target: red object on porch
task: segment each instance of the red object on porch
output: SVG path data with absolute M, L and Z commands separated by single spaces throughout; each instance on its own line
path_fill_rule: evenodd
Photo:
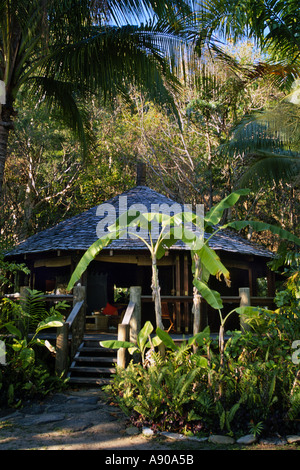
M 117 308 L 112 305 L 108 303 L 107 303 L 105 307 L 102 312 L 105 315 L 118 315 L 118 311 Z

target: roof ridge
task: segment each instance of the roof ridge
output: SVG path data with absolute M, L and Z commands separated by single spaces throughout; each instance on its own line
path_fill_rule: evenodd
M 19 254 L 43 252 L 58 250 L 87 250 L 97 239 L 97 227 L 101 219 L 97 212 L 98 207 L 104 204 L 113 204 L 115 208 L 115 214 L 117 218 L 120 210 L 119 199 L 123 196 L 129 196 L 127 207 L 135 203 L 145 204 L 149 212 L 150 206 L 155 203 L 179 204 L 182 208 L 182 204 L 144 185 L 137 185 L 101 203 L 41 231 L 33 235 L 20 243 L 5 255 L 10 256 Z M 245 239 L 237 233 L 227 231 L 227 233 L 218 233 L 212 237 L 209 244 L 213 249 L 250 254 L 254 254 L 262 256 L 271 256 L 271 253 L 265 247 L 259 246 L 255 246 L 253 242 Z M 145 248 L 143 243 L 141 247 L 136 240 L 115 240 L 113 243 L 114 248 L 123 250 L 138 249 Z

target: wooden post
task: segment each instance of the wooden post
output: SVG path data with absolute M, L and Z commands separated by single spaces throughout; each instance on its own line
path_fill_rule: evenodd
M 128 352 L 126 348 L 119 348 L 117 354 L 117 365 L 120 367 L 125 369 L 127 365 Z M 121 341 L 128 341 L 129 339 L 129 325 L 127 324 L 119 324 L 118 327 L 118 340 Z
M 68 366 L 68 339 L 69 327 L 68 323 L 64 323 L 62 327 L 57 328 L 56 343 L 56 351 L 55 370 L 58 375 L 66 374 Z
M 81 308 L 72 326 L 71 331 L 72 336 L 71 347 L 71 357 L 73 357 L 77 351 L 78 348 L 83 339 L 85 330 L 86 314 L 86 308 L 85 304 L 86 294 L 86 286 L 75 286 L 73 289 L 73 309 L 78 302 L 85 301 Z
M 74 286 L 73 291 L 73 305 L 74 307 L 76 303 L 80 301 L 85 300 L 85 294 L 86 290 L 85 286 Z
M 184 271 L 184 277 L 183 281 L 184 287 L 184 296 L 188 296 L 189 292 L 189 275 L 188 262 L 188 258 L 185 254 L 184 259 L 183 269 Z M 190 323 L 189 318 L 189 306 L 188 302 L 184 302 L 184 325 L 185 333 L 189 333 L 189 325 Z
M 69 325 L 68 318 L 61 328 L 57 328 L 56 343 L 56 353 L 55 370 L 58 375 L 66 374 L 69 364 L 69 355 L 71 359 L 77 350 L 77 349 L 83 338 L 85 326 L 85 302 L 81 307 L 79 312 L 73 322 L 71 328 Z M 85 301 L 85 286 L 76 286 L 73 290 L 73 309 L 78 302 Z M 69 353 L 69 333 L 72 333 L 71 345 L 70 350 L 70 356 Z
M 27 295 L 28 297 L 28 289 L 30 289 L 26 286 L 21 286 L 20 289 L 20 298 L 21 302 L 25 302 L 26 300 Z
M 250 306 L 251 304 L 250 292 L 250 288 L 239 288 L 240 303 L 240 307 Z M 246 331 L 250 329 L 248 325 L 244 322 L 243 315 L 240 315 L 240 325 L 242 330 Z
M 130 301 L 134 303 L 135 307 L 129 324 L 130 328 L 129 335 L 129 341 L 135 343 L 137 342 L 137 338 L 138 334 L 141 329 L 141 296 L 142 290 L 141 286 L 133 286 L 131 287 L 130 288 Z
M 181 292 L 180 286 L 181 286 L 180 264 L 180 259 L 178 254 L 176 257 L 176 269 L 175 267 L 176 272 L 175 276 L 176 284 L 176 296 L 180 296 Z M 175 304 L 176 320 L 176 328 L 177 332 L 181 332 L 181 306 L 180 302 L 176 302 Z
M 267 269 L 267 284 L 268 296 L 274 298 L 275 296 L 276 285 L 275 284 L 275 273 L 268 268 Z
M 201 296 L 195 286 L 194 289 L 194 293 L 193 308 L 194 314 L 193 331 L 193 335 L 195 335 L 200 332 L 200 328 L 201 310 Z

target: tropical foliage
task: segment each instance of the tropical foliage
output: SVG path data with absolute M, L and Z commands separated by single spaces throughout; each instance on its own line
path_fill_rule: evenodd
M 53 366 L 55 354 L 55 348 L 48 340 L 44 340 L 39 337 L 39 333 L 49 328 L 56 328 L 62 326 L 63 318 L 62 313 L 66 307 L 65 302 L 55 305 L 49 312 L 46 308 L 43 293 L 29 290 L 24 300 L 19 304 L 7 298 L 2 299 L 0 306 L 0 331 L 1 345 L 5 344 L 5 361 L 0 363 L 0 404 L 18 407 L 27 398 L 33 398 L 45 395 L 64 386 L 64 380 L 54 374 Z
M 297 432 L 300 407 L 299 384 L 299 358 L 293 357 L 293 343 L 300 333 L 299 301 L 296 311 L 292 306 L 299 294 L 296 287 L 299 276 L 299 271 L 297 277 L 290 277 L 286 288 L 277 299 L 278 310 L 274 311 L 251 308 L 244 312 L 252 329 L 246 332 L 230 332 L 229 341 L 220 342 L 222 324 L 219 338 L 213 340 L 208 328 L 183 343 L 176 344 L 166 332 L 156 328 L 156 337 L 150 336 L 153 329 L 150 325 L 145 325 L 141 331 L 143 361 L 139 362 L 140 356 L 131 361 L 126 369 L 119 368 L 112 384 L 106 387 L 107 393 L 114 399 L 137 426 L 149 426 L 155 431 L 176 431 L 184 434 L 201 436 L 220 432 L 237 436 L 251 432 L 254 436 Z M 157 353 L 155 347 L 161 340 L 167 348 L 164 357 Z M 132 347 L 132 345 L 123 343 L 122 347 Z M 192 347 L 197 343 L 197 353 Z M 135 347 L 135 353 L 142 352 Z
M 229 58 L 222 42 L 230 38 L 234 43 L 244 36 L 251 38 L 265 54 L 265 58 L 250 64 L 246 67 L 248 76 L 255 80 L 267 76 L 282 89 L 288 90 L 289 94 L 257 113 L 247 115 L 233 130 L 233 137 L 225 148 L 225 154 L 229 151 L 239 154 L 244 161 L 241 185 L 249 185 L 250 181 L 253 187 L 260 187 L 266 184 L 272 185 L 284 180 L 292 184 L 293 189 L 298 184 L 296 178 L 299 174 L 300 165 L 298 147 L 299 105 L 298 94 L 300 65 L 299 58 L 300 47 L 299 36 L 299 9 L 296 1 L 285 2 L 281 0 L 272 1 L 249 1 L 241 3 L 236 1 L 210 1 L 204 2 L 200 21 L 201 27 L 198 40 L 198 45 L 201 51 L 205 44 L 226 62 Z
M 195 300 L 194 313 L 197 320 L 197 297 L 199 293 L 219 312 L 221 325 L 218 338 L 212 341 L 208 329 L 196 335 L 187 343 L 179 346 L 160 328 L 160 289 L 156 262 L 175 241 L 174 232 L 183 222 L 182 215 L 168 219 L 159 214 L 144 214 L 140 221 L 130 219 L 130 230 L 135 231 L 137 222 L 148 228 L 152 218 L 162 229 L 157 240 L 146 241 L 152 259 L 153 289 L 157 315 L 157 328 L 147 323 L 140 333 L 137 344 L 124 344 L 141 362 L 131 362 L 127 370 L 119 370 L 110 389 L 113 395 L 135 423 L 149 424 L 155 429 L 170 429 L 183 431 L 241 433 L 248 429 L 254 433 L 296 430 L 299 417 L 299 380 L 297 348 L 299 337 L 299 267 L 297 255 L 299 244 L 299 69 L 300 65 L 299 6 L 297 0 L 235 1 L 228 0 L 185 1 L 43 0 L 0 0 L 0 246 L 1 250 L 61 220 L 98 204 L 134 185 L 136 161 L 146 162 L 150 186 L 182 203 L 204 204 L 206 214 L 200 225 L 211 235 L 217 230 L 234 229 L 279 253 L 272 263 L 273 269 L 287 272 L 287 283 L 276 295 L 276 311 L 245 309 L 238 312 L 247 316 L 251 331 L 233 332 L 225 343 L 226 321 L 219 293 L 207 287 L 209 276 L 216 276 L 230 283 L 229 272 L 206 241 L 195 247 L 196 238 L 182 238 L 191 248 Z M 17 406 L 24 397 L 48 393 L 57 382 L 43 361 L 45 352 L 51 369 L 52 346 L 39 340 L 37 335 L 43 328 L 60 325 L 56 310 L 49 319 L 40 293 L 33 291 L 26 303 L 18 305 L 5 298 L 0 305 L 0 332 L 7 349 L 7 365 L 0 369 L 1 402 Z M 115 226 L 86 253 L 70 282 L 71 287 L 93 258 L 123 228 Z M 7 262 L 0 256 L 0 290 L 12 283 L 19 270 L 27 272 L 25 266 Z M 157 354 L 156 347 L 163 343 L 166 349 L 165 358 Z M 199 224 L 193 214 L 188 221 Z M 285 255 L 288 266 L 280 264 Z
M 2 189 L 9 131 L 13 128 L 13 119 L 16 114 L 14 107 L 18 92 L 25 87 L 30 94 L 38 94 L 42 99 L 46 99 L 50 110 L 57 106 L 63 119 L 72 129 L 80 139 L 83 145 L 83 151 L 87 150 L 87 124 L 81 111 L 83 102 L 79 99 L 100 91 L 106 101 L 117 94 L 128 97 L 128 84 L 136 85 L 152 98 L 161 104 L 168 103 L 176 114 L 176 110 L 171 90 L 176 90 L 178 83 L 170 69 L 170 57 L 173 45 L 175 11 L 181 9 L 181 15 L 188 14 L 190 10 L 186 2 L 171 2 L 170 8 L 163 2 L 142 1 L 138 2 L 96 2 L 88 0 L 79 3 L 73 0 L 57 1 L 22 1 L 0 0 L 0 79 L 5 91 L 4 96 L 1 100 L 0 143 L 1 141 L 0 194 Z M 182 29 L 177 21 L 178 33 Z

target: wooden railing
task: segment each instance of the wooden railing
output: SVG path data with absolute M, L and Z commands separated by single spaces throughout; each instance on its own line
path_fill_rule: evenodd
M 162 303 L 172 304 L 174 308 L 174 316 L 173 320 L 178 333 L 181 331 L 181 323 L 183 323 L 185 328 L 185 332 L 188 333 L 188 324 L 190 324 L 189 317 L 191 315 L 193 300 L 193 296 L 183 295 L 178 296 L 176 295 L 162 295 L 161 298 Z M 236 304 L 236 306 L 259 306 L 273 308 L 274 306 L 274 297 L 259 297 L 250 295 L 250 288 L 239 288 L 239 296 L 221 296 L 221 299 L 224 305 L 229 304 Z M 154 302 L 151 295 L 143 295 L 141 298 L 142 303 Z M 200 302 L 203 306 L 207 306 L 205 299 L 200 298 Z M 241 326 L 245 327 L 242 317 L 240 318 Z
M 46 301 L 52 301 L 67 300 L 72 302 L 73 308 L 61 327 L 57 328 L 56 339 L 56 359 L 55 366 L 56 372 L 60 375 L 66 373 L 70 363 L 83 339 L 85 328 L 85 295 L 86 297 L 85 287 L 77 286 L 73 290 L 73 295 L 54 295 L 52 294 L 44 296 Z M 128 305 L 122 322 L 118 326 L 118 340 L 136 343 L 138 334 L 141 328 L 141 306 L 142 302 L 153 302 L 152 296 L 141 296 L 141 287 L 135 286 L 130 288 L 130 300 Z M 224 304 L 232 303 L 243 306 L 250 305 L 256 305 L 273 307 L 274 298 L 270 297 L 258 297 L 250 296 L 250 288 L 239 288 L 239 296 L 222 296 L 221 298 Z M 180 305 L 183 305 L 184 316 L 186 314 L 188 305 L 193 303 L 193 296 L 170 296 L 161 296 L 162 302 L 172 303 L 178 307 L 177 314 L 180 309 Z M 117 362 L 120 367 L 126 367 L 128 359 L 128 350 L 121 347 L 118 351 L 118 357 Z M 5 296 L 13 299 L 18 300 L 22 297 L 23 291 L 19 294 L 10 294 Z M 240 318 L 241 326 L 243 325 L 242 317 Z
M 85 287 L 81 286 L 76 286 L 73 290 L 73 309 L 61 327 L 57 328 L 56 341 L 56 355 L 55 370 L 58 375 L 65 374 L 68 368 L 70 363 L 83 339 L 85 328 Z
M 130 287 L 130 300 L 123 318 L 122 322 L 118 326 L 118 341 L 130 341 L 136 344 L 137 336 L 141 328 L 141 287 L 137 286 L 138 287 Z M 118 366 L 124 368 L 127 366 L 128 358 L 128 350 L 125 348 L 118 348 L 117 361 Z
M 60 375 L 65 374 L 71 361 L 83 339 L 85 328 L 85 287 L 77 286 L 73 290 L 73 294 L 46 294 L 43 296 L 43 300 L 48 303 L 62 301 L 64 300 L 70 302 L 73 307 L 67 318 L 64 322 L 62 326 L 56 329 L 56 347 L 55 370 Z M 20 293 L 8 294 L 3 297 L 9 298 L 15 301 L 19 301 L 23 298 L 26 298 L 28 287 L 20 287 Z

